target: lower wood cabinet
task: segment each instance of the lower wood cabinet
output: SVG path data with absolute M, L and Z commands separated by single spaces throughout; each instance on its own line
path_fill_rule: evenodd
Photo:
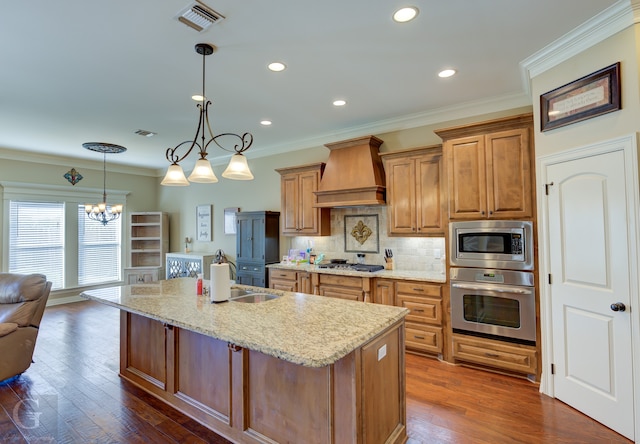
M 404 380 L 403 321 L 398 322 L 333 364 L 318 368 L 306 367 L 141 316 L 122 311 L 121 316 L 121 351 L 120 376 L 133 383 L 212 430 L 237 443 L 377 443 L 401 444 L 406 441 L 406 407 Z
M 287 270 L 270 268 L 269 271 L 269 288 L 284 291 L 299 292 L 298 279 L 298 274 L 301 273 L 307 275 L 309 274 L 304 272 L 299 272 L 295 270 Z
M 535 347 L 516 344 L 507 343 L 500 341 L 481 338 L 465 335 L 453 334 L 453 357 L 455 361 L 459 361 L 473 363 L 488 367 L 519 373 L 530 375 L 536 375 L 537 371 L 537 353 Z
M 333 297 L 357 301 L 370 301 L 370 279 L 352 276 L 325 274 L 318 274 L 317 294 L 324 296 Z
M 381 279 L 376 279 L 374 287 L 374 294 L 373 299 L 375 303 L 399 306 L 409 309 L 410 313 L 406 317 L 405 332 L 405 346 L 407 350 L 420 353 L 443 355 L 444 351 L 444 332 L 443 301 L 442 294 L 444 285 L 416 281 Z

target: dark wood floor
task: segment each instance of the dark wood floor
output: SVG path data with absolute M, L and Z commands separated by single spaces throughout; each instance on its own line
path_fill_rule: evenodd
M 35 363 L 21 376 L 0 384 L 0 443 L 223 443 L 227 441 L 118 377 L 119 343 L 119 311 L 90 301 L 47 308 L 44 316 L 35 354 Z M 433 359 L 407 355 L 407 425 L 411 443 L 629 443 L 629 441 L 560 402 L 539 394 L 537 386 L 527 381 L 446 364 Z

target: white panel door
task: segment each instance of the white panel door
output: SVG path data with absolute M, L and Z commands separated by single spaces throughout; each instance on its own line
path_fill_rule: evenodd
M 634 439 L 634 415 L 631 320 L 630 316 L 631 278 L 635 273 L 630 270 L 630 246 L 627 229 L 627 189 L 623 150 L 553 164 L 547 167 L 547 183 L 554 183 L 549 188 L 548 200 L 549 268 L 552 278 L 550 289 L 552 312 L 553 357 L 556 371 L 553 381 L 556 397 L 630 439 Z M 615 304 L 623 304 L 626 310 L 613 311 Z

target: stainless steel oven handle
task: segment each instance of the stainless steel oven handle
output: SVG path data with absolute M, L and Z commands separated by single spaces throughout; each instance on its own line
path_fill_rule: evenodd
M 481 284 L 452 283 L 451 283 L 451 287 L 455 288 L 471 290 L 475 290 L 490 291 L 498 293 L 508 293 L 529 295 L 533 294 L 533 290 L 528 288 L 508 286 L 492 284 L 483 285 Z

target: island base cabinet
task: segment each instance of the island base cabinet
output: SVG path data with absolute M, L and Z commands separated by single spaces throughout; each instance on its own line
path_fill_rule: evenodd
M 239 443 L 290 443 L 294 442 L 317 443 L 406 443 L 406 418 L 404 340 L 404 321 L 400 321 L 333 364 L 322 367 L 306 367 L 141 316 L 122 311 L 121 316 L 121 377 L 133 383 L 226 438 Z

